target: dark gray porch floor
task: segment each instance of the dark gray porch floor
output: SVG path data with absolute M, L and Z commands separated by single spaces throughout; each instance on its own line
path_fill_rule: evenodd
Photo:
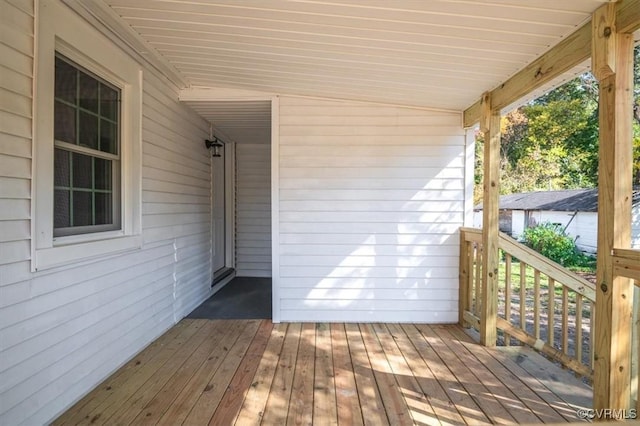
M 189 315 L 188 318 L 195 319 L 272 319 L 272 300 L 271 295 L 272 283 L 270 278 L 243 277 L 235 277 L 232 281 L 204 302 Z

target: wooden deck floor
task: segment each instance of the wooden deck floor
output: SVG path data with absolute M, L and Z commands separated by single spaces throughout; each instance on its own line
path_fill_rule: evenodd
M 186 320 L 180 322 L 55 421 L 55 425 L 74 424 L 254 425 L 363 424 L 379 425 L 428 424 L 535 423 L 576 421 L 576 407 L 572 407 L 540 380 L 522 367 L 507 353 L 478 346 L 459 326 L 440 326 L 385 324 L 273 324 L 269 321 L 251 320 Z

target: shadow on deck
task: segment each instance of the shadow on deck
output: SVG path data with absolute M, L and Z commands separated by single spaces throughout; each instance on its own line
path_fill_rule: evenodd
M 437 326 L 405 324 L 273 324 L 268 320 L 222 320 L 184 319 L 115 373 L 60 417 L 53 424 L 165 424 L 169 425 L 232 424 L 392 424 L 537 423 L 577 421 L 576 409 L 590 407 L 591 390 L 572 376 L 530 350 L 519 348 L 488 349 L 477 344 L 457 325 Z

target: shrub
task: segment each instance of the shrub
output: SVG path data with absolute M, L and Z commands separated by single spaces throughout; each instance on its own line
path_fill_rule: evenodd
M 522 237 L 525 244 L 536 251 L 563 266 L 575 266 L 584 262 L 584 255 L 579 252 L 573 239 L 569 236 L 563 233 L 559 226 L 546 222 L 525 230 Z

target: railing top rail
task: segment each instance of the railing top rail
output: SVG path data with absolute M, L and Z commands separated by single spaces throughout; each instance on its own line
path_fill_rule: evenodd
M 636 286 L 640 286 L 640 250 L 636 249 L 613 249 L 612 257 L 614 264 L 615 272 L 620 275 L 634 280 Z
M 508 253 L 523 261 L 546 275 L 550 277 L 591 301 L 595 301 L 595 285 L 587 280 L 570 271 L 557 263 L 551 260 L 532 249 L 518 242 L 506 234 L 501 232 L 499 238 L 499 247 Z
M 465 227 L 461 227 L 459 228 L 461 232 L 470 233 L 482 234 L 482 229 L 480 228 Z
M 461 238 L 462 236 L 464 237 L 464 241 L 481 243 L 482 239 L 482 229 L 475 228 L 461 227 L 460 230 L 461 234 Z
M 591 301 L 595 301 L 595 285 L 587 280 L 572 272 L 530 248 L 518 242 L 506 234 L 501 232 L 499 233 L 499 248 L 519 259 L 548 276 Z M 481 242 L 480 238 L 482 234 L 482 229 L 466 227 L 461 227 L 460 230 L 464 236 L 464 241 Z M 640 258 L 640 251 L 624 251 L 620 254 L 636 259 Z

